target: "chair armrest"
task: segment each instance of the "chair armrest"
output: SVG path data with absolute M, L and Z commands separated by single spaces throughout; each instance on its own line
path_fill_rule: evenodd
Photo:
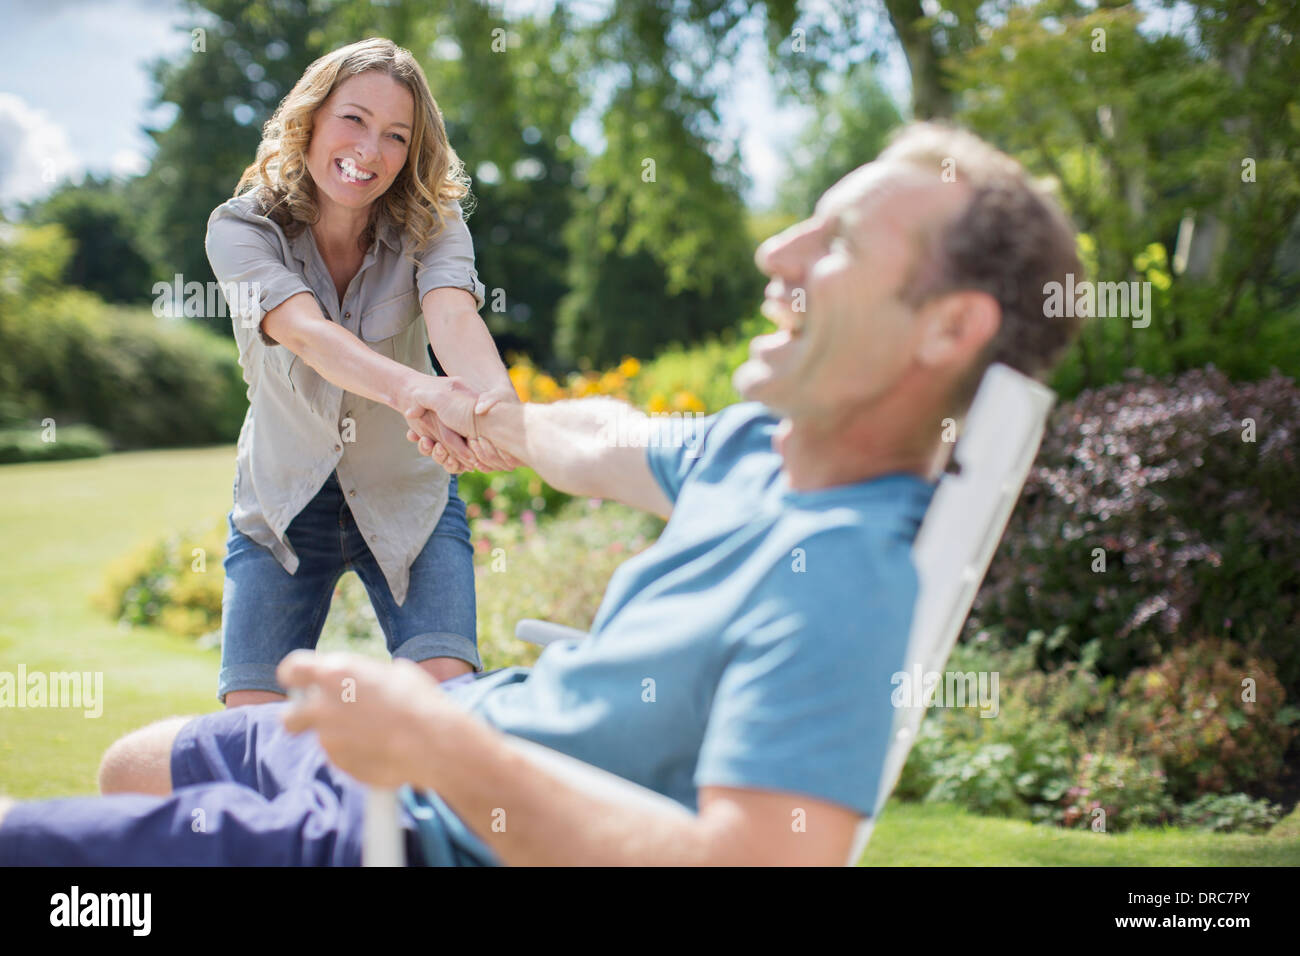
M 543 646 L 562 640 L 582 640 L 590 635 L 585 631 L 536 619 L 521 619 L 517 624 L 515 634 L 516 638 L 522 641 Z

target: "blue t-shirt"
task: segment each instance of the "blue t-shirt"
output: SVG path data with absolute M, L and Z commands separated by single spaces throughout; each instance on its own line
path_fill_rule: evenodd
M 675 507 L 657 543 L 624 563 L 612 577 L 588 639 L 548 645 L 533 668 L 510 668 L 448 691 L 491 725 L 593 764 L 696 809 L 696 789 L 712 785 L 784 791 L 846 806 L 865 816 L 873 811 L 892 724 L 891 675 L 902 669 L 917 587 L 910 548 L 934 488 L 918 476 L 900 473 L 812 492 L 791 491 L 771 441 L 779 421 L 762 405 L 746 402 L 707 419 L 677 447 L 653 445 L 646 450 L 651 471 Z M 457 844 L 477 857 L 488 851 L 456 820 Z M 423 793 L 408 800 L 428 815 L 437 798 Z

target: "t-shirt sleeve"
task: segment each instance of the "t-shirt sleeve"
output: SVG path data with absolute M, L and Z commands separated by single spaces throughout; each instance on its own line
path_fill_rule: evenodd
M 260 333 L 262 341 L 270 346 L 279 344 L 265 333 L 261 324 L 264 315 L 295 294 L 312 291 L 303 276 L 285 264 L 282 243 L 272 224 L 243 219 L 224 207 L 218 207 L 209 218 L 205 244 L 210 265 L 230 308 L 235 337 L 242 353 L 249 347 L 254 328 Z
M 720 413 L 711 416 L 699 417 L 688 415 L 679 418 L 665 417 L 652 419 L 648 431 L 647 462 L 654 477 L 671 502 L 675 503 L 685 482 L 705 458 L 706 440 L 720 417 Z
M 848 528 L 819 533 L 771 571 L 755 593 L 763 596 L 751 611 L 736 621 L 727 639 L 735 645 L 715 692 L 694 777 L 695 786 L 726 786 L 787 792 L 845 806 L 864 816 L 873 814 L 894 718 L 891 677 L 902 669 L 916 590 L 916 576 L 905 553 L 889 561 L 870 556 Z
M 481 309 L 485 303 L 485 289 L 476 272 L 474 251 L 471 235 L 462 217 L 460 204 L 453 202 L 453 212 L 444 224 L 442 229 L 425 250 L 417 256 L 416 283 L 419 302 L 423 302 L 424 296 L 433 289 L 446 287 L 463 289 L 474 296 L 477 308 Z

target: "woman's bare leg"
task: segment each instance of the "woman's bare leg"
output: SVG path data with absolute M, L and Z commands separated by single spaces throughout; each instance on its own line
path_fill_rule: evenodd
M 430 658 L 419 662 L 419 666 L 425 670 L 441 682 L 463 674 L 473 672 L 473 667 L 468 663 L 458 658 L 440 657 L 438 658 Z
M 225 706 L 229 709 L 234 707 L 268 703 L 278 703 L 287 700 L 286 696 L 275 692 L 260 690 L 245 690 L 241 691 L 229 691 L 225 697 Z

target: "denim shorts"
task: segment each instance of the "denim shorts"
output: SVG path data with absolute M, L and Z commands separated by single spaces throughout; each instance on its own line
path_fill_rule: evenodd
M 291 735 L 283 728 L 284 703 L 233 708 L 193 719 L 182 727 L 173 745 L 170 761 L 173 792 L 165 797 L 129 794 L 67 798 L 14 805 L 0 827 L 0 865 L 157 866 L 273 865 L 360 866 L 366 788 L 329 762 L 314 731 Z M 398 805 L 407 865 L 480 865 L 497 862 L 490 852 L 486 859 L 461 848 L 477 846 L 464 824 L 439 801 L 417 820 L 402 801 Z M 430 860 L 428 847 L 438 851 Z
M 349 508 L 335 474 L 331 474 L 315 497 L 292 521 L 285 533 L 300 562 L 294 575 L 287 572 L 269 550 L 237 530 L 229 516 L 222 613 L 222 658 L 217 698 L 235 690 L 259 690 L 286 693 L 274 676 L 279 662 L 294 649 L 314 649 L 322 631 L 336 584 L 345 571 L 354 570 L 363 582 L 392 656 L 417 661 L 438 657 L 460 658 L 479 671 L 472 545 L 463 501 L 458 497 L 456 476 L 452 477 L 446 509 L 411 569 L 406 601 L 399 607 Z

